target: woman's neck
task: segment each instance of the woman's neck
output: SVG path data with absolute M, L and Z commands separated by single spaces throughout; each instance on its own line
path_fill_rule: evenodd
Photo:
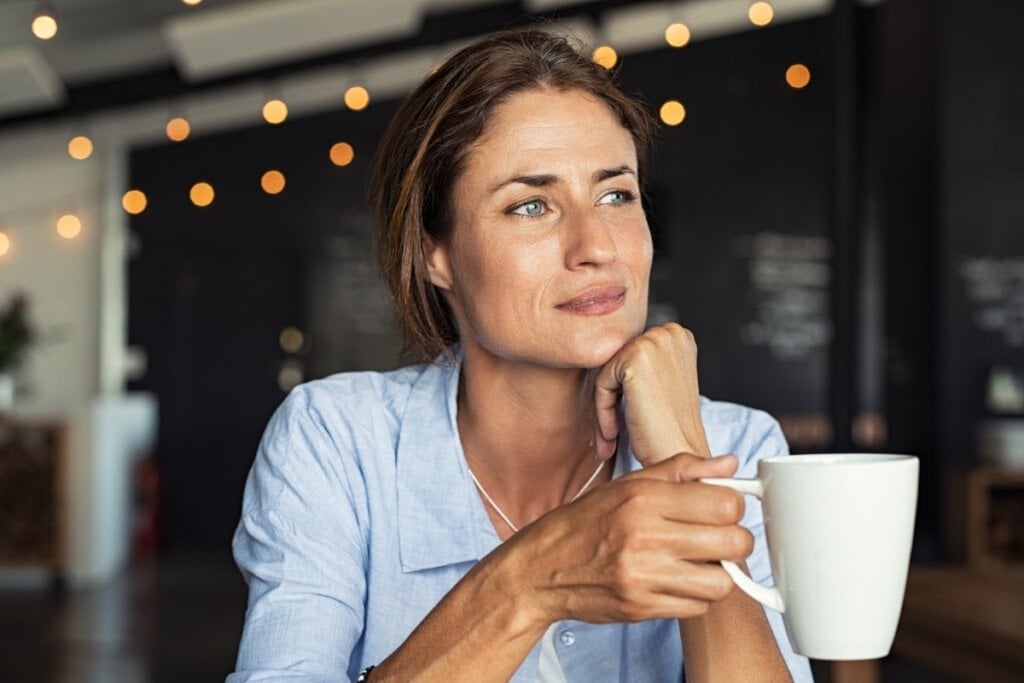
M 458 398 L 458 422 L 461 440 L 470 467 L 483 486 L 507 515 L 520 527 L 571 498 L 590 477 L 598 464 L 592 442 L 594 425 L 593 410 L 593 373 L 580 369 L 560 369 L 507 361 L 487 354 L 470 352 L 464 356 Z M 590 485 L 607 480 L 607 475 Z

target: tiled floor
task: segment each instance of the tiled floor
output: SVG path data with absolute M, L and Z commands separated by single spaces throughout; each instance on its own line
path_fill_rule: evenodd
M 135 564 L 121 579 L 99 589 L 68 592 L 62 599 L 42 590 L 0 590 L 0 683 L 187 683 L 223 680 L 233 665 L 245 609 L 246 589 L 229 556 L 167 557 L 157 562 Z M 950 683 L 954 680 L 899 658 L 887 658 L 882 665 L 882 683 Z M 828 682 L 828 666 L 815 662 L 816 679 Z

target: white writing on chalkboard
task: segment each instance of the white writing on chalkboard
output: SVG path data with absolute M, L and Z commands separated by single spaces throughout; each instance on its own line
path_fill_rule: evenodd
M 743 325 L 740 332 L 744 344 L 768 349 L 775 358 L 795 361 L 804 360 L 831 340 L 832 328 L 829 316 L 829 288 L 831 280 L 831 241 L 825 237 L 763 232 L 753 235 L 741 236 L 736 243 L 740 254 L 748 259 L 749 288 L 748 297 L 753 308 L 752 318 Z
M 973 308 L 972 320 L 980 330 L 1000 334 L 1009 346 L 1024 347 L 1024 256 L 1018 256 L 998 258 L 962 256 L 959 265 L 959 272 L 964 282 L 967 302 Z

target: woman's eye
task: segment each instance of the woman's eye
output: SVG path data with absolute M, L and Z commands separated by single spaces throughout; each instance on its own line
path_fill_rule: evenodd
M 599 203 L 606 204 L 625 204 L 634 200 L 636 196 L 633 192 L 626 190 L 615 190 L 607 193 L 601 197 Z
M 516 215 L 534 217 L 542 215 L 545 211 L 545 205 L 543 201 L 539 200 L 533 200 L 522 203 L 512 209 L 512 213 Z

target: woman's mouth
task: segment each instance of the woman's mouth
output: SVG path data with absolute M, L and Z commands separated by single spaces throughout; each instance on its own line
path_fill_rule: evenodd
M 602 286 L 589 289 L 556 306 L 560 310 L 577 315 L 594 316 L 604 315 L 616 311 L 624 305 L 626 289 L 618 284 L 614 286 Z

